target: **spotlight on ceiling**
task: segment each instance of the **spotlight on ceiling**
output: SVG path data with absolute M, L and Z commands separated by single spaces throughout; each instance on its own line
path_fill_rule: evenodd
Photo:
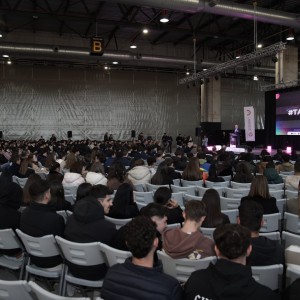
M 11 59 L 10 61 L 9 59 L 7 62 L 8 65 L 11 65 L 12 63 Z
M 259 80 L 257 75 L 254 75 L 253 78 L 254 81 L 258 81 Z
M 149 30 L 146 28 L 144 28 L 142 32 L 144 33 L 142 34 L 148 34 Z
M 292 29 L 289 29 L 289 32 L 286 38 L 287 41 L 291 41 L 295 39 L 294 34 Z
M 118 63 L 120 62 L 114 61 L 111 63 L 115 65 L 120 64 Z
M 263 45 L 262 43 L 258 43 L 257 46 L 258 49 L 260 49 L 264 46 Z
M 160 22 L 163 23 L 168 23 L 169 21 L 168 13 L 167 10 L 163 10 L 161 13 Z
M 130 46 L 131 49 L 136 49 L 137 47 L 137 46 L 133 41 Z
M 186 70 L 186 75 L 190 75 L 190 74 L 189 70 Z
M 2 57 L 5 58 L 9 58 L 9 55 L 5 54 L 3 54 Z
M 0 38 L 4 37 L 3 36 L 1 32 L 0 33 Z
M 109 68 L 106 64 L 104 67 L 104 70 L 108 70 Z
M 273 55 L 275 56 L 271 56 L 273 57 L 271 58 L 273 63 L 277 63 L 278 61 L 278 60 L 277 56 Z

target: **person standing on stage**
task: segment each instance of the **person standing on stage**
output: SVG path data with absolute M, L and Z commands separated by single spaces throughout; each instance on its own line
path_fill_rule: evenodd
M 237 147 L 240 146 L 240 130 L 238 126 L 238 124 L 235 124 L 234 134 L 236 135 L 236 145 Z

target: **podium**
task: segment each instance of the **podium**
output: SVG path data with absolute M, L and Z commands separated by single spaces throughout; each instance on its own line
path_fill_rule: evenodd
M 230 147 L 236 147 L 237 143 L 236 145 L 237 139 L 237 135 L 234 133 L 230 133 L 230 136 L 229 141 Z

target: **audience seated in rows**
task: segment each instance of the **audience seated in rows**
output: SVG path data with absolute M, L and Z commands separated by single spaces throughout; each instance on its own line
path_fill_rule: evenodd
M 242 299 L 247 300 L 280 300 L 279 294 L 274 293 L 271 289 L 256 282 L 252 275 L 251 269 L 246 264 L 246 258 L 251 254 L 251 238 L 250 231 L 246 228 L 237 224 L 227 224 L 222 226 L 218 226 L 214 232 L 215 248 L 216 253 L 219 258 L 215 264 L 211 263 L 207 269 L 197 271 L 193 272 L 185 285 L 184 300 L 209 299 L 238 300 Z
M 51 203 L 51 199 L 50 186 L 48 182 L 41 179 L 32 183 L 29 187 L 29 194 L 31 198 L 30 205 L 22 212 L 20 222 L 20 229 L 25 233 L 31 236 L 40 237 L 51 234 L 56 235 L 63 236 L 64 229 L 65 225 L 63 217 L 62 217 L 56 213 L 55 208 Z M 56 257 L 49 258 L 31 257 L 33 263 L 40 267 L 49 268 L 56 266 L 61 263 L 61 256 L 54 256 Z
M 85 180 L 82 175 L 83 173 L 84 167 L 82 163 L 80 162 L 75 162 L 71 165 L 70 170 L 70 171 L 65 173 L 64 176 L 63 180 L 62 182 L 64 187 L 78 186 L 82 183 L 86 181 Z
M 275 165 L 273 161 L 271 161 L 266 164 L 266 167 L 263 173 L 263 175 L 267 178 L 268 184 L 276 184 L 283 183 L 283 178 L 280 176 L 275 168 Z
M 254 176 L 251 173 L 251 172 L 245 163 L 246 162 L 239 162 L 236 168 L 236 173 L 233 177 L 233 181 L 235 182 L 242 183 L 251 183 L 253 179 Z
M 28 178 L 23 189 L 23 198 L 21 206 L 29 206 L 31 199 L 30 192 L 29 194 L 29 189 L 30 185 L 34 182 L 39 182 L 41 178 L 38 174 L 31 174 Z
M 270 196 L 268 184 L 266 177 L 262 175 L 256 175 L 253 179 L 250 188 L 249 194 L 241 199 L 241 204 L 244 201 L 252 200 L 261 204 L 263 208 L 264 212 L 264 214 L 270 214 L 277 213 L 279 212 L 278 208 L 276 204 L 276 200 L 275 198 Z
M 210 228 L 214 228 L 218 226 L 219 225 L 230 223 L 229 218 L 226 214 L 221 213 L 220 197 L 219 193 L 214 189 L 209 189 L 207 190 L 206 190 L 203 196 L 202 201 L 205 205 L 206 216 L 202 224 L 202 227 Z
M 156 233 L 157 230 L 156 225 L 151 219 L 144 216 L 140 216 L 132 220 L 126 225 L 125 236 L 126 243 L 130 252 L 132 253 L 132 257 L 127 259 L 124 264 L 117 264 L 111 267 L 106 274 L 101 292 L 101 296 L 107 300 L 145 299 L 171 300 L 181 300 L 183 296 L 182 288 L 176 279 L 168 275 L 163 273 L 162 263 L 158 260 L 155 264 L 154 255 L 159 243 Z
M 126 174 L 126 170 L 124 166 L 123 166 L 121 162 L 117 161 L 118 162 L 115 162 L 110 166 L 109 171 L 107 177 L 108 181 L 107 182 L 107 187 L 111 190 L 117 190 L 121 184 L 125 182 L 131 184 L 132 184 L 131 180 L 129 180 Z
M 76 203 L 82 199 L 88 196 L 89 196 L 92 186 L 90 183 L 85 183 L 87 182 L 80 184 L 77 189 L 76 194 L 76 200 L 75 204 Z
M 202 179 L 202 171 L 200 170 L 199 159 L 196 157 L 191 157 L 189 160 L 187 165 L 182 174 L 182 179 L 189 181 L 198 181 Z
M 211 165 L 208 172 L 208 178 L 205 180 L 212 182 L 223 182 L 225 181 L 224 178 L 221 177 L 217 175 L 216 165 L 215 164 L 211 164 Z
M 290 172 L 294 171 L 294 166 L 290 161 L 290 155 L 286 153 L 283 153 L 282 156 L 282 163 L 278 164 L 276 167 L 276 168 L 279 173 L 282 172 Z
M 51 199 L 51 204 L 53 204 L 54 208 L 56 211 L 67 210 L 72 210 L 71 204 L 70 202 L 65 200 L 64 189 L 61 181 L 59 180 L 53 180 L 49 182 L 50 187 Z
M 155 191 L 154 196 L 154 202 L 161 205 L 165 206 L 167 209 L 167 223 L 170 224 L 182 223 L 184 221 L 182 213 L 182 210 L 178 204 L 176 200 L 172 199 L 172 194 L 170 188 L 166 187 L 160 187 Z
M 134 218 L 135 217 L 139 214 L 139 210 L 136 203 L 135 204 L 133 193 L 133 186 L 127 183 L 122 183 L 119 187 L 114 197 L 113 206 L 111 207 L 108 215 L 113 218 L 122 219 Z
M 195 200 L 191 200 L 186 203 L 185 207 L 185 211 L 183 213 L 184 220 L 184 224 L 182 228 L 167 229 L 163 233 L 163 248 L 166 253 L 174 259 L 183 258 L 199 259 L 202 258 L 215 255 L 214 248 L 214 244 L 212 240 L 204 236 L 199 230 L 205 218 L 206 214 L 205 208 L 205 204 L 200 201 Z
M 285 185 L 287 189 L 294 190 L 298 190 L 300 178 L 300 160 L 299 160 L 295 162 L 294 167 L 294 175 L 288 175 L 285 180 Z
M 140 159 L 138 159 L 134 161 L 134 165 L 133 168 L 128 171 L 128 179 L 134 184 L 142 184 L 149 183 L 151 179 L 151 174 L 149 169 L 145 165 L 145 164 L 144 160 Z
M 47 179 L 50 183 L 53 180 L 57 181 L 58 180 L 62 182 L 64 177 L 60 172 L 60 164 L 58 162 L 54 162 L 50 167 L 49 165 L 49 173 L 47 175 Z
M 284 253 L 283 249 L 277 240 L 272 240 L 258 234 L 263 223 L 263 208 L 261 204 L 254 201 L 248 200 L 250 201 L 244 201 L 239 207 L 239 212 L 238 223 L 243 226 L 250 230 L 251 234 L 251 240 L 252 250 L 250 254 L 247 258 L 247 264 L 254 266 L 260 266 L 278 264 L 285 264 Z

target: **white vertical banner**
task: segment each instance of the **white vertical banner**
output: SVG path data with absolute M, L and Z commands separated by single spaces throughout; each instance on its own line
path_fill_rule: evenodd
M 244 111 L 245 131 L 245 136 L 246 142 L 249 141 L 255 141 L 255 127 L 254 114 L 254 110 L 253 106 L 247 106 L 249 107 L 244 107 Z

